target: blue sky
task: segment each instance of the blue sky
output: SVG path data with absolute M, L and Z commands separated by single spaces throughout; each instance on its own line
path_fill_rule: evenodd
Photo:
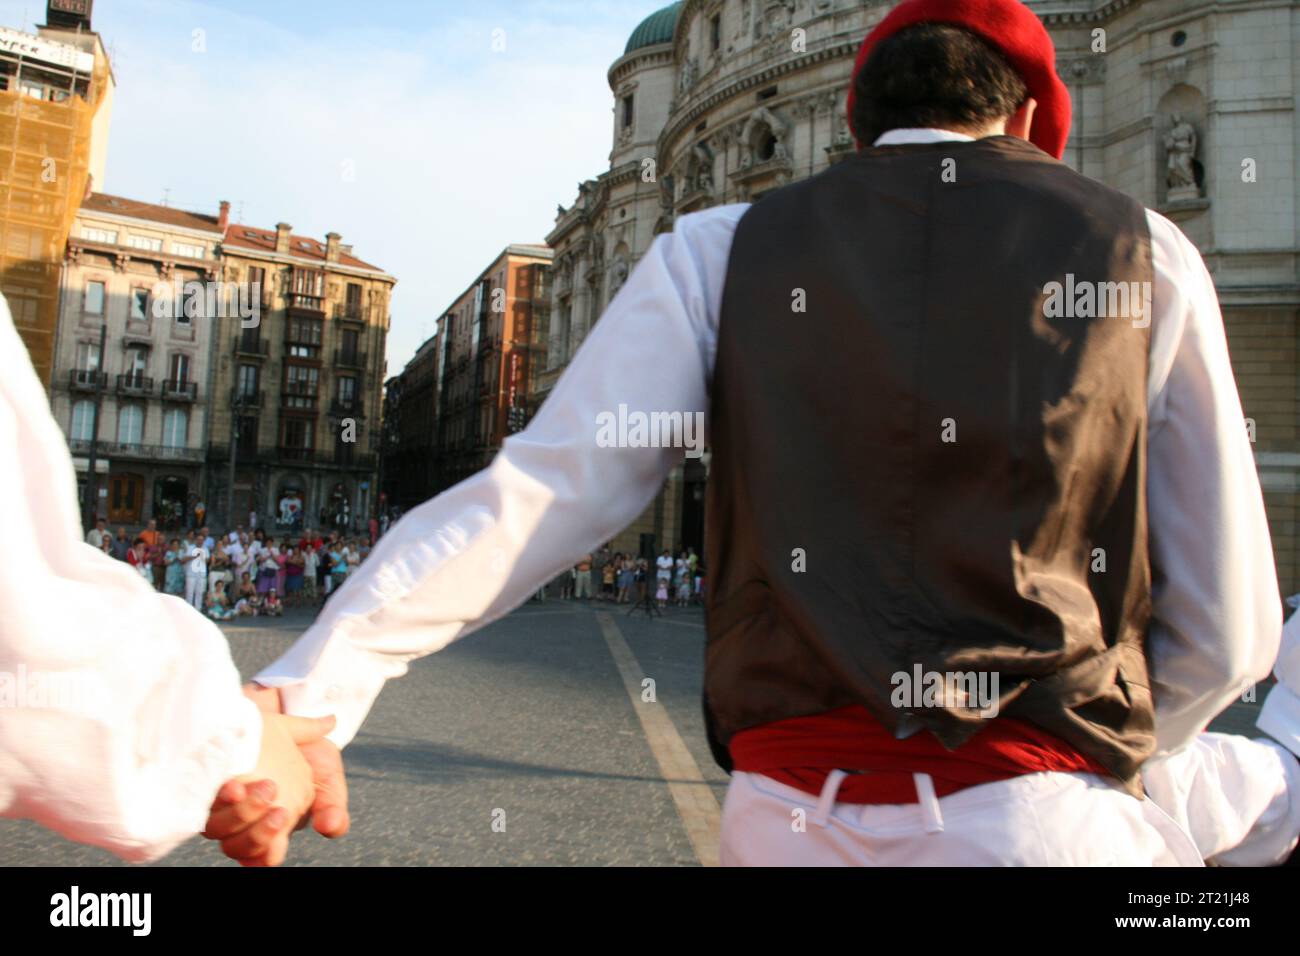
M 301 0 L 98 0 L 92 21 L 113 55 L 117 83 L 104 191 L 211 213 L 227 198 L 244 222 L 268 228 L 283 220 L 306 236 L 338 231 L 358 256 L 397 276 L 388 349 L 388 375 L 395 374 L 434 328 L 438 315 L 509 242 L 540 242 L 553 224 L 556 205 L 572 203 L 578 182 L 607 168 L 613 113 L 605 74 L 639 21 L 665 3 L 656 0 L 463 0 L 456 2 Z M 44 19 L 45 4 L 36 0 L 0 0 L 0 25 L 29 30 Z

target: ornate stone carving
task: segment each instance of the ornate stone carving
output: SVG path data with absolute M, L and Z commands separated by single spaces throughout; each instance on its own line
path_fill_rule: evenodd
M 793 23 L 795 4 L 794 0 L 765 0 L 761 17 L 755 24 L 755 39 L 773 41 L 781 40 Z
M 1103 56 L 1093 55 L 1057 63 L 1057 74 L 1067 83 L 1073 83 L 1081 85 L 1093 84 L 1103 82 L 1105 75 L 1105 61 Z
M 695 57 L 687 57 L 683 62 L 680 70 L 678 88 L 679 95 L 687 94 L 696 84 L 698 77 L 698 66 Z

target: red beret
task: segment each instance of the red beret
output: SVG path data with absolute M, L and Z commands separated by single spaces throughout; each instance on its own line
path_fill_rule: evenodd
M 848 97 L 848 114 L 852 116 L 854 100 L 853 82 L 878 43 L 905 28 L 920 23 L 941 23 L 959 26 L 979 36 L 999 50 L 1021 77 L 1037 104 L 1029 138 L 1034 145 L 1058 159 L 1062 158 L 1070 127 L 1071 105 L 1068 90 L 1056 73 L 1054 45 L 1049 34 L 1035 13 L 1018 0 L 903 0 L 866 37 L 857 56 Z

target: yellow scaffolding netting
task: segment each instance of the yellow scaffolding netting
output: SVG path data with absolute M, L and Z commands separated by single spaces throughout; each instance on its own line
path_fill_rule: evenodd
M 0 92 L 0 287 L 42 382 L 48 385 L 52 366 L 59 304 L 60 272 L 69 232 L 85 192 L 89 169 L 93 120 L 106 92 L 108 63 L 99 58 L 82 95 L 70 95 L 61 102 L 39 99 L 12 88 Z

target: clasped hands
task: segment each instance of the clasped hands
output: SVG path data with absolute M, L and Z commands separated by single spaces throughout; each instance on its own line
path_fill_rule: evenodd
M 263 713 L 263 735 L 258 765 L 251 774 L 225 782 L 211 807 L 203 836 L 220 842 L 223 853 L 245 866 L 278 866 L 285 858 L 291 833 L 311 822 L 318 833 L 331 839 L 344 835 L 350 826 L 346 784 L 340 750 L 324 736 L 334 727 L 334 717 L 306 718 L 283 715 L 278 690 L 247 684 L 243 690 Z

